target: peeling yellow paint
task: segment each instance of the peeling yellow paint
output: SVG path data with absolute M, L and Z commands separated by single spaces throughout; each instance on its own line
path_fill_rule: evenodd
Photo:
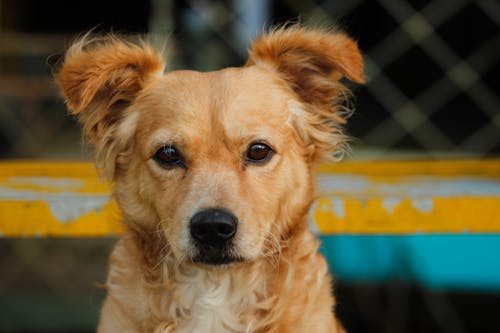
M 314 220 L 322 234 L 337 234 L 341 233 L 358 234 L 397 234 L 420 233 L 458 233 L 462 232 L 481 233 L 500 233 L 500 198 L 433 198 L 433 211 L 427 212 L 417 209 L 410 198 L 403 199 L 393 207 L 393 212 L 388 211 L 383 205 L 383 198 L 374 198 L 365 200 L 349 199 L 343 200 L 345 215 L 341 217 L 336 216 L 331 198 L 324 197 L 319 199 L 314 214 Z
M 95 168 L 91 163 L 59 162 L 21 162 L 6 162 L 0 163 L 0 235 L 7 237 L 78 237 L 118 235 L 122 232 L 120 213 L 115 203 L 109 199 L 109 184 L 97 175 Z M 85 206 L 87 200 L 96 198 L 104 203 L 97 209 L 90 208 L 75 212 L 75 218 L 64 222 L 54 214 L 55 208 L 50 206 L 59 203 L 60 208 L 70 210 L 76 205 L 80 204 Z
M 0 164 L 0 185 L 9 187 L 13 189 L 42 191 L 51 193 L 67 191 L 69 190 L 75 193 L 108 193 L 109 187 L 105 180 L 99 177 L 94 165 L 90 163 L 62 162 L 4 162 Z M 71 186 L 64 187 L 51 185 L 50 180 L 59 181 L 63 178 L 77 180 L 79 184 L 77 187 Z M 16 182 L 15 180 L 21 178 L 25 179 L 30 177 L 35 178 L 43 178 L 47 180 L 44 185 L 36 182 L 29 183 L 23 182 Z
M 423 175 L 456 176 L 470 176 L 479 175 L 489 177 L 500 177 L 500 159 L 485 159 L 481 160 L 447 160 L 431 161 L 417 160 L 395 161 L 360 161 L 324 164 L 318 167 L 318 172 L 327 174 L 338 173 L 358 174 L 362 175 L 375 177 L 380 176 L 387 179 L 387 176 L 393 177 L 400 176 Z
M 50 236 L 59 237 L 80 237 L 111 236 L 121 234 L 122 228 L 119 210 L 114 202 L 110 202 L 105 205 L 102 210 L 98 212 L 94 211 L 89 212 L 68 223 L 62 223 L 55 218 L 51 212 L 47 203 L 42 201 L 33 201 L 29 202 L 15 201 L 0 201 L 0 233 L 6 237 L 46 237 Z

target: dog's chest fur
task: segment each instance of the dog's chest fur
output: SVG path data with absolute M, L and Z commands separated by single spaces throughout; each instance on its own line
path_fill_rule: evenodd
M 263 289 L 263 286 L 249 285 L 258 290 L 239 290 L 234 288 L 233 276 L 229 274 L 219 275 L 197 269 L 183 272 L 177 271 L 172 291 L 164 296 L 170 298 L 168 310 L 170 316 L 176 316 L 178 321 L 173 332 L 180 333 L 197 332 L 202 333 L 221 332 L 253 332 L 252 323 L 248 321 L 248 313 L 258 307 L 258 299 L 259 289 Z

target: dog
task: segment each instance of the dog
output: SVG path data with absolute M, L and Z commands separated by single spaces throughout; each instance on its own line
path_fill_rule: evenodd
M 342 31 L 291 25 L 265 31 L 252 42 L 247 62 L 242 67 L 206 72 L 184 70 L 165 72 L 163 56 L 145 42 L 134 43 L 117 36 L 85 37 L 74 42 L 67 51 L 56 77 L 70 113 L 76 115 L 90 144 L 96 145 L 97 166 L 111 182 L 113 196 L 121 211 L 125 232 L 112 251 L 106 285 L 107 295 L 103 305 L 97 331 L 101 333 L 117 332 L 196 333 L 252 332 L 281 333 L 304 332 L 344 332 L 342 326 L 335 316 L 330 275 L 325 260 L 318 252 L 319 242 L 308 228 L 307 216 L 314 198 L 315 183 L 314 170 L 318 163 L 330 160 L 347 147 L 343 126 L 348 114 L 345 101 L 350 95 L 345 80 L 362 83 L 364 79 L 362 58 L 356 42 Z

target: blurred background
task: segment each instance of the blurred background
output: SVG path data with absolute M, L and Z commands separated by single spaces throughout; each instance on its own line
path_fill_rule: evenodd
M 364 54 L 368 85 L 354 87 L 357 111 L 348 123 L 348 132 L 353 138 L 351 159 L 426 159 L 499 157 L 500 150 L 500 2 L 493 0 L 474 1 L 458 0 L 305 0 L 224 0 L 74 1 L 50 0 L 42 1 L 0 0 L 0 159 L 91 160 L 91 151 L 82 147 L 79 128 L 67 114 L 52 78 L 53 67 L 74 38 L 91 29 L 144 36 L 159 47 L 167 44 L 167 69 L 189 68 L 205 71 L 244 64 L 250 39 L 266 27 L 290 21 L 300 21 L 306 25 L 339 26 L 357 39 Z M 0 332 L 94 332 L 103 291 L 97 286 L 105 280 L 107 256 L 115 239 L 0 239 Z M 340 305 L 338 311 L 349 332 L 500 332 L 500 327 L 495 316 L 500 312 L 500 293 L 471 290 L 436 290 L 408 281 L 393 279 L 385 281 L 356 283 L 339 279 L 336 290 Z

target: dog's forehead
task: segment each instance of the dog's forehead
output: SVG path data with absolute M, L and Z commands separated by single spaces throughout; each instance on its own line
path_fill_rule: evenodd
M 275 73 L 253 66 L 240 68 L 228 68 L 223 70 L 205 73 L 193 71 L 175 71 L 166 74 L 151 87 L 147 91 L 144 98 L 151 105 L 143 117 L 152 127 L 193 126 L 198 128 L 219 125 L 229 125 L 235 127 L 253 127 L 265 125 L 275 127 L 284 125 L 289 116 L 287 108 L 288 102 L 293 96 Z

